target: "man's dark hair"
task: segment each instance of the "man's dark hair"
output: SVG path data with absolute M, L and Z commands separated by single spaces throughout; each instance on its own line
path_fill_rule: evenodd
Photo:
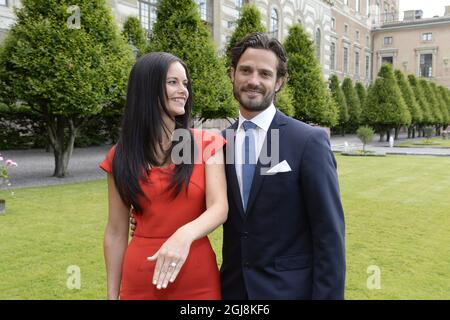
M 277 75 L 277 79 L 287 76 L 287 55 L 285 50 L 281 43 L 275 38 L 270 38 L 267 34 L 260 32 L 249 34 L 231 49 L 231 66 L 236 69 L 239 60 L 242 55 L 246 49 L 250 48 L 257 49 L 264 49 L 272 51 L 276 55 L 278 59 Z

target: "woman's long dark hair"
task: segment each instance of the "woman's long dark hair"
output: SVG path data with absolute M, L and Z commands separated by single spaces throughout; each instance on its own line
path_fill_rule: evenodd
M 127 206 L 132 206 L 137 213 L 142 213 L 142 208 L 138 201 L 140 195 L 146 197 L 141 188 L 139 181 L 147 181 L 147 171 L 150 166 L 161 166 L 169 159 L 174 145 L 181 143 L 189 144 L 192 156 L 189 162 L 176 165 L 168 191 L 174 192 L 174 196 L 178 195 L 183 185 L 188 186 L 193 169 L 195 153 L 195 145 L 191 131 L 189 141 L 174 142 L 162 161 L 158 160 L 157 153 L 163 142 L 163 134 L 170 134 L 169 130 L 163 122 L 162 111 L 170 117 L 166 104 L 166 84 L 168 69 L 172 63 L 178 62 L 184 66 L 188 80 L 189 76 L 187 68 L 183 61 L 169 53 L 158 52 L 145 55 L 138 59 L 131 71 L 128 83 L 126 104 L 122 124 L 122 128 L 113 159 L 113 175 L 116 186 L 122 200 Z M 175 117 L 175 129 L 189 129 L 189 119 L 192 108 L 192 93 L 190 79 L 188 85 L 189 96 L 186 102 L 184 115 Z

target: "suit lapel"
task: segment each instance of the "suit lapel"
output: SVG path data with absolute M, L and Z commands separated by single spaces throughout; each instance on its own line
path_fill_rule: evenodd
M 229 142 L 233 141 L 233 143 L 227 143 L 226 150 L 226 160 L 227 182 L 230 186 L 229 190 L 231 190 L 231 197 L 239 211 L 240 216 L 245 219 L 245 213 L 243 207 L 239 184 L 236 173 L 235 160 L 235 137 L 238 124 L 237 120 L 232 126 L 228 128 L 228 134 L 224 136 Z

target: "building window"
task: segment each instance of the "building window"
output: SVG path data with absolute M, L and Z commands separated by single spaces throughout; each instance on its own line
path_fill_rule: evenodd
M 242 8 L 243 4 L 244 1 L 242 0 L 235 0 L 235 3 L 236 9 L 240 10 Z
M 330 46 L 330 68 L 331 70 L 335 70 L 336 68 L 335 63 L 336 45 L 333 41 Z
M 420 57 L 420 62 L 419 75 L 420 77 L 431 78 L 432 76 L 432 63 L 433 55 L 431 54 L 421 54 Z
M 360 32 L 357 30 L 355 33 L 355 37 L 357 42 L 361 41 L 360 40 Z
M 360 13 L 360 1 L 362 0 L 356 0 L 356 12 Z
M 212 25 L 213 23 L 213 9 L 212 0 L 196 0 L 196 2 L 199 8 L 200 15 L 202 20 Z
M 139 3 L 139 16 L 141 23 L 142 28 L 148 33 L 150 33 L 156 20 L 156 10 L 157 0 L 140 0 Z
M 378 2 L 376 5 L 376 9 L 375 14 L 372 20 L 373 23 L 379 23 L 380 19 L 380 5 Z
M 370 56 L 368 55 L 366 55 L 365 64 L 365 71 L 366 79 L 370 79 Z
M 422 41 L 432 41 L 432 33 L 423 33 L 422 36 Z
M 385 56 L 381 58 L 383 59 L 382 60 L 381 63 L 384 64 L 389 64 L 393 65 L 393 56 Z
M 344 33 L 347 37 L 348 35 L 348 26 L 346 23 L 344 26 Z
M 368 35 L 366 37 L 366 44 L 368 48 L 370 45 L 370 39 Z
M 360 73 L 360 54 L 359 52 L 355 52 L 355 75 L 359 77 Z
M 335 18 L 331 18 L 331 30 L 336 30 L 336 22 Z
M 0 6 L 8 6 L 8 1 L 6 0 L 0 0 Z
M 367 0 L 366 5 L 366 14 L 369 18 L 370 16 L 370 0 Z
M 315 36 L 316 52 L 317 59 L 320 63 L 321 59 L 321 32 L 319 27 L 318 29 L 317 27 Z
M 343 59 L 344 57 L 343 66 L 343 71 L 344 73 L 348 73 L 348 48 L 344 47 L 344 52 Z
M 272 37 L 278 39 L 279 22 L 278 13 L 276 9 L 273 9 L 271 15 L 270 34 Z
M 344 0 L 344 3 L 347 7 L 349 4 L 349 0 Z
M 393 43 L 393 37 L 384 37 L 384 45 L 392 45 Z

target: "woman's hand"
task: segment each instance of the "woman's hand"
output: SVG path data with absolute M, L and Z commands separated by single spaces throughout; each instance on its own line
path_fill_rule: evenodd
M 158 288 L 156 289 L 166 288 L 168 284 L 174 282 L 180 270 L 184 264 L 188 256 L 190 248 L 194 238 L 187 229 L 182 227 L 175 232 L 160 248 L 153 256 L 146 258 L 150 261 L 156 261 L 155 271 L 153 277 L 153 284 Z

